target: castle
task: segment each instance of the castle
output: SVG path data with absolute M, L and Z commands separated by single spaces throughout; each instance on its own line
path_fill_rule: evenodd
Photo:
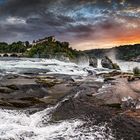
M 54 42 L 56 41 L 54 36 L 48 36 L 50 37 L 46 37 L 42 39 L 41 39 L 34 41 L 36 40 L 33 41 L 32 46 L 38 45 L 43 43 Z

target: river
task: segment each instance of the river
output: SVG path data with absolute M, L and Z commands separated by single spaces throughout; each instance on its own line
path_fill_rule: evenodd
M 111 140 L 115 139 L 113 137 L 112 131 L 107 127 L 106 123 L 98 125 L 87 127 L 83 124 L 88 123 L 78 119 L 74 119 L 66 120 L 54 123 L 50 123 L 49 121 L 51 116 L 51 113 L 61 102 L 56 105 L 56 106 L 45 109 L 31 114 L 26 110 L 12 110 L 0 109 L 0 140 L 97 140 L 103 140 L 107 139 Z M 12 59 L 10 58 L 1 58 L 0 61 L 0 68 L 1 76 L 9 74 L 17 74 L 24 75 L 28 73 L 33 74 L 39 73 L 40 74 L 61 74 L 76 75 L 87 76 L 88 74 L 88 70 L 92 70 L 94 74 L 102 71 L 90 67 L 86 64 L 82 65 L 77 65 L 73 63 L 59 62 L 61 61 L 55 60 L 39 59 L 17 58 Z M 140 63 L 131 62 L 131 63 L 127 62 L 123 62 L 119 61 L 119 65 L 124 71 L 128 71 L 133 69 L 133 67 L 138 66 L 140 66 Z M 104 72 L 108 71 L 107 69 L 103 69 L 102 72 Z

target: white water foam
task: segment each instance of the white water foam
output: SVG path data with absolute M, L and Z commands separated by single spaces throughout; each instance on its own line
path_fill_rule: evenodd
M 64 140 L 94 140 L 98 139 L 102 140 L 107 139 L 112 140 L 113 138 L 110 130 L 110 134 L 106 134 L 106 130 L 107 130 L 106 124 L 98 126 L 82 127 L 85 122 L 84 122 L 80 120 L 70 120 L 59 122 L 54 124 L 46 123 L 45 125 L 41 125 L 43 120 L 43 119 L 50 120 L 47 117 L 52 109 L 46 109 L 42 111 L 36 113 L 32 115 L 27 114 L 24 112 L 18 111 L 12 110 L 14 111 L 4 110 L 0 109 L 0 139 L 3 140 L 8 140 L 6 139 L 15 140 Z
M 84 63 L 83 65 L 78 65 L 74 63 L 70 62 L 64 62 L 53 59 L 40 59 L 18 58 L 15 59 L 11 58 L 1 58 L 0 61 L 0 69 L 1 71 L 5 71 L 8 74 L 12 73 L 13 74 L 23 73 L 30 72 L 28 73 L 37 72 L 42 73 L 46 72 L 46 74 L 60 74 L 73 75 L 77 75 L 86 76 L 90 73 L 88 72 L 95 74 L 95 73 L 106 72 L 109 70 L 107 69 L 96 69 L 92 67 L 91 67 Z

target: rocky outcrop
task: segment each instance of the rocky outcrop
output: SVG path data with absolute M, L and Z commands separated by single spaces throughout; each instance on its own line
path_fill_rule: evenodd
M 105 56 L 101 61 L 101 63 L 102 67 L 112 69 L 120 70 L 119 64 L 118 66 L 117 64 L 112 62 L 112 61 L 109 57 Z
M 98 63 L 96 58 L 94 57 L 90 57 L 89 60 L 89 66 L 96 67 L 97 67 Z

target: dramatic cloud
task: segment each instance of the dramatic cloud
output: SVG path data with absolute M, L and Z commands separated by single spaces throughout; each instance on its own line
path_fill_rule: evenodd
M 19 40 L 27 40 L 31 41 L 45 36 L 54 35 L 56 36 L 56 38 L 62 41 L 70 41 L 72 47 L 79 49 L 89 49 L 101 47 L 112 47 L 118 45 L 134 43 L 140 43 L 140 0 L 0 0 L 0 41 L 6 41 L 11 42 Z

